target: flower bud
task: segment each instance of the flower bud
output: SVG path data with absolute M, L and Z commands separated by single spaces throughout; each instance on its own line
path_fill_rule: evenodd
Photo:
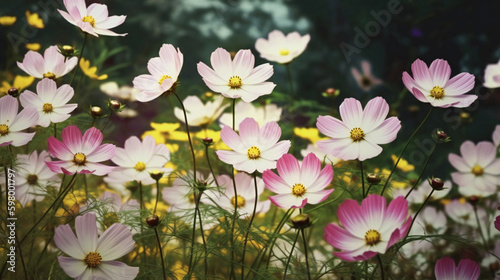
M 294 228 L 299 229 L 310 227 L 312 224 L 310 220 L 310 216 L 306 214 L 299 214 L 291 219 L 292 223 Z
M 208 99 L 212 98 L 213 96 L 214 98 L 214 94 L 211 92 L 208 91 L 204 93 L 204 97 Z
M 198 181 L 197 184 L 198 189 L 202 192 L 206 190 L 208 185 L 208 182 L 206 181 Z
M 434 140 L 438 143 L 443 143 L 450 142 L 451 140 L 451 139 L 447 134 L 446 132 L 439 128 L 434 130 L 432 136 Z
M 93 106 L 92 108 L 91 106 L 91 111 L 90 111 L 92 116 L 94 117 L 98 117 L 102 116 L 103 112 L 102 108 L 98 106 Z
M 329 88 L 325 90 L 326 91 L 322 93 L 322 96 L 325 97 L 335 98 L 336 97 L 340 94 L 340 91 L 337 89 L 331 88 Z
M 370 184 L 374 184 L 374 185 L 378 184 L 381 180 L 380 176 L 378 174 L 372 173 L 370 173 L 366 175 L 367 180 Z
M 147 226 L 153 227 L 157 226 L 160 223 L 159 218 L 158 216 L 153 214 L 153 215 L 148 216 L 146 220 L 146 223 L 149 225 Z
M 441 178 L 429 178 L 428 180 L 430 185 L 434 190 L 438 190 L 438 191 L 443 189 L 444 183 Z
M 18 89 L 13 87 L 14 88 L 10 88 L 8 91 L 8 94 L 13 97 L 17 98 L 19 95 L 19 91 Z
M 67 45 L 63 45 L 63 46 L 59 48 L 60 52 L 64 55 L 73 55 L 75 51 L 75 48 L 73 46 Z
M 117 100 L 110 100 L 110 107 L 115 110 L 116 110 L 120 109 L 121 105 L 121 103 Z
M 207 138 L 203 138 L 202 140 L 205 145 L 207 145 L 207 146 L 212 144 L 213 143 L 213 139 L 209 137 L 205 137 Z
M 156 180 L 154 181 L 159 181 L 164 175 L 164 171 L 154 170 L 150 172 L 149 173 L 152 179 Z
M 476 196 L 470 196 L 468 200 L 471 205 L 476 206 L 479 202 L 480 201 L 480 197 Z

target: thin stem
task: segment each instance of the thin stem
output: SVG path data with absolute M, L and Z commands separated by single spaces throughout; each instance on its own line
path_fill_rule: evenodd
M 419 182 L 422 177 L 425 170 L 436 148 L 438 143 L 436 141 L 424 165 L 418 178 L 413 185 L 404 198 L 407 199 L 416 186 Z
M 293 244 L 290 252 L 289 255 L 286 266 L 285 267 L 283 278 L 283 280 L 286 280 L 286 275 L 291 258 L 293 254 L 293 251 L 294 249 L 299 236 L 300 232 L 301 231 L 297 230 L 297 233 Z
M 230 276 L 233 276 L 234 279 L 234 243 L 235 242 L 234 238 L 234 234 L 235 224 L 237 217 L 237 207 L 238 203 L 237 192 L 236 184 L 234 176 L 234 167 L 232 167 L 231 172 L 231 179 L 232 177 L 233 186 L 235 201 L 233 219 L 232 221 L 230 237 L 231 243 L 231 263 Z M 235 129 L 235 107 L 236 99 L 233 99 L 232 104 L 232 126 L 233 132 Z
M 373 185 L 374 184 L 370 183 L 366 191 L 366 193 L 364 197 L 366 197 L 369 193 L 370 190 Z
M 208 271 L 208 251 L 204 233 L 204 229 L 203 229 L 201 213 L 198 207 L 198 215 L 200 226 L 200 230 L 203 243 L 204 247 L 205 254 L 204 263 L 205 275 L 207 275 Z M 204 193 L 200 193 L 199 200 L 201 200 L 201 195 Z
M 54 136 L 57 140 L 57 128 L 56 123 L 53 123 L 54 132 Z
M 306 265 L 308 277 L 309 280 L 311 279 L 310 273 L 310 269 L 308 259 L 308 255 L 307 244 L 305 236 L 304 230 L 302 227 L 300 230 L 302 234 L 303 242 L 304 246 L 304 250 L 306 262 Z
M 433 109 L 433 107 L 432 106 L 428 113 L 424 119 L 410 137 L 406 143 L 392 170 L 387 179 L 381 192 L 381 195 L 383 195 L 386 188 L 389 182 L 391 177 L 395 170 L 398 164 L 404 153 L 409 145 L 409 144 L 416 134 L 427 120 L 429 117 Z
M 197 176 L 196 172 L 196 160 L 193 146 L 190 134 L 188 121 L 186 111 L 184 105 L 182 101 L 175 91 L 173 91 L 174 96 L 175 95 L 179 102 L 181 106 L 183 112 L 185 123 L 186 130 L 188 137 L 189 145 L 190 145 L 193 162 L 193 172 L 194 180 L 196 181 Z
M 487 251 L 487 243 L 481 228 L 481 226 L 477 211 L 477 209 L 476 205 L 473 206 L 475 218 L 478 226 L 478 230 L 479 232 L 485 248 Z
M 377 258 L 379 263 L 381 274 L 381 279 L 384 280 L 385 278 L 384 273 L 384 269 L 380 255 L 381 254 L 377 254 Z
M 160 189 L 159 184 L 159 180 L 156 180 L 156 199 L 154 208 L 153 213 L 154 214 L 156 214 L 157 206 L 159 199 Z
M 217 187 L 218 191 L 220 191 L 220 186 L 217 180 L 216 176 L 214 172 L 210 161 L 209 154 L 208 155 L 209 150 L 208 145 L 205 145 L 205 152 L 208 165 L 213 178 L 214 178 L 214 181 Z
M 363 161 L 361 161 L 357 160 L 359 161 L 361 174 L 362 188 L 363 198 L 365 198 L 366 197 L 365 190 L 364 176 L 363 165 Z
M 104 131 L 105 128 L 110 120 L 111 117 L 113 113 L 113 111 L 110 111 L 110 112 L 106 120 L 106 121 L 103 126 L 103 127 L 99 130 Z
M 84 33 L 84 39 L 80 53 L 78 57 L 77 64 L 75 71 L 70 81 L 69 85 L 72 86 L 72 84 L 76 75 L 78 71 L 79 66 L 78 66 L 80 61 L 86 44 L 87 38 L 87 33 Z
M 158 245 L 159 251 L 160 251 L 160 255 L 162 266 L 163 279 L 167 279 L 166 276 L 164 260 L 162 249 L 162 248 L 159 237 L 157 229 L 157 227 L 154 227 L 154 229 Z
M 272 253 L 272 250 L 278 237 L 276 236 L 275 238 L 275 234 L 276 235 L 280 232 L 286 221 L 292 214 L 293 213 L 293 209 L 289 209 L 280 221 L 277 227 L 274 232 L 273 236 L 272 236 L 270 241 L 272 242 L 269 248 L 270 253 L 269 251 L 267 266 L 266 267 L 270 266 L 269 265 Z M 263 255 L 265 254 L 265 250 L 267 249 L 267 245 L 264 251 Z
M 251 230 L 251 228 L 255 215 L 257 206 L 258 198 L 259 200 L 258 192 L 257 181 L 256 172 L 254 172 L 253 175 L 254 183 L 255 195 L 255 199 L 254 206 L 252 214 L 247 231 L 246 231 L 244 240 L 243 249 L 242 259 L 241 264 L 242 262 L 241 276 L 242 280 L 244 279 L 244 270 L 245 264 L 244 266 L 245 259 L 246 247 L 248 239 L 248 236 Z
M 84 186 L 85 196 L 88 197 L 88 187 L 87 183 L 86 174 L 83 174 Z
M 408 236 L 412 228 L 412 227 L 416 220 L 418 215 L 425 205 L 432 195 L 434 191 L 434 187 L 426 199 L 417 211 L 408 230 L 404 239 L 403 238 L 403 242 Z
M 18 247 L 17 245 L 17 250 L 19 251 L 19 255 L 21 259 L 21 261 L 25 276 L 25 279 L 28 280 L 28 276 L 26 267 L 23 255 L 20 244 Z M 20 243 L 19 242 L 19 241 L 17 237 L 17 234 L 15 237 L 16 242 Z
M 194 193 L 195 201 L 195 210 L 193 222 L 193 226 L 191 242 L 191 251 L 189 265 L 188 270 L 188 274 L 189 276 L 191 272 L 193 268 L 194 269 L 192 265 L 193 261 L 194 251 L 195 244 L 196 226 L 197 222 L 196 224 L 197 215 L 199 208 L 198 209 L 199 200 L 198 195 L 196 189 Z

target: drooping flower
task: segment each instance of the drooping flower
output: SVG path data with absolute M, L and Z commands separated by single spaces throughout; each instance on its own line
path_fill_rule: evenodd
M 64 6 L 68 12 L 62 11 L 58 9 L 59 13 L 70 23 L 79 27 L 82 31 L 97 37 L 100 35 L 113 36 L 124 36 L 128 34 L 118 34 L 108 29 L 110 29 L 122 24 L 127 17 L 123 15 L 117 16 L 108 16 L 108 9 L 106 5 L 93 3 L 87 8 L 84 0 L 64 0 Z
M 17 62 L 18 67 L 28 74 L 34 77 L 39 79 L 46 78 L 56 79 L 61 77 L 68 73 L 76 66 L 78 58 L 74 57 L 69 59 L 65 59 L 65 57 L 58 51 L 58 47 L 54 45 L 46 49 L 43 57 L 40 53 L 32 51 L 28 51 L 24 58 L 22 63 Z
M 148 63 L 148 70 L 150 74 L 145 74 L 135 77 L 133 81 L 134 88 L 141 90 L 137 95 L 137 100 L 141 102 L 147 102 L 152 100 L 173 89 L 176 85 L 177 80 L 183 64 L 183 55 L 178 47 L 176 51 L 174 46 L 170 44 L 163 44 L 159 52 L 159 57 L 151 58 Z
M 325 229 L 325 237 L 326 241 L 336 248 L 342 250 L 342 252 L 334 252 L 333 254 L 345 261 L 360 261 L 367 260 L 375 256 L 379 253 L 384 253 L 393 245 L 405 236 L 408 231 L 412 221 L 412 216 L 407 218 L 408 212 L 408 202 L 401 196 L 396 198 L 386 206 L 386 198 L 375 194 L 369 194 L 362 202 L 360 206 L 356 200 L 347 199 L 339 206 L 337 214 L 340 222 L 343 226 L 343 228 L 336 224 L 331 223 Z
M 361 63 L 362 73 L 360 73 L 358 69 L 354 67 L 351 68 L 351 72 L 354 78 L 358 84 L 364 91 L 368 91 L 373 87 L 375 86 L 383 83 L 383 81 L 375 77 L 371 72 L 371 65 L 368 61 L 364 60 Z
M 39 115 L 38 124 L 43 127 L 48 127 L 52 121 L 52 123 L 59 123 L 69 118 L 71 112 L 77 108 L 78 104 L 65 104 L 74 96 L 74 91 L 72 87 L 68 85 L 63 85 L 58 88 L 56 82 L 47 78 L 45 78 L 37 83 L 37 94 L 27 90 L 22 93 L 19 98 L 23 107 L 36 109 Z
M 277 122 L 281 119 L 282 108 L 281 108 L 274 104 L 267 104 L 262 106 L 256 107 L 251 103 L 243 102 L 244 101 L 236 103 L 235 108 L 236 113 L 235 120 L 235 130 L 237 130 L 239 125 L 244 118 L 250 117 L 254 119 L 261 126 L 268 122 Z M 226 126 L 232 127 L 232 113 L 225 113 L 221 115 L 219 120 L 221 127 Z
M 139 91 L 139 90 L 134 88 L 130 86 L 125 85 L 120 87 L 118 85 L 116 82 L 112 81 L 113 82 L 108 82 L 104 83 L 100 86 L 100 90 L 102 91 L 109 96 L 113 98 L 117 98 L 121 100 L 127 101 L 131 101 L 132 102 L 136 100 L 136 96 Z
M 270 170 L 264 171 L 263 178 L 266 188 L 278 194 L 269 198 L 272 203 L 281 208 L 287 209 L 294 208 L 303 208 L 307 203 L 312 204 L 317 204 L 325 200 L 331 193 L 334 189 L 325 190 L 332 180 L 333 176 L 332 166 L 327 164 L 321 171 L 321 162 L 313 153 L 309 153 L 304 159 L 301 165 L 293 155 L 287 154 L 283 155 L 277 162 L 277 168 L 279 176 Z
M 39 17 L 38 13 L 31 13 L 31 12 L 27 10 L 25 13 L 27 21 L 27 23 L 31 26 L 39 29 L 43 29 L 45 27 L 43 21 L 43 19 Z
M 128 279 L 132 280 L 136 277 L 139 271 L 139 267 L 131 267 L 121 262 L 115 260 L 131 252 L 134 248 L 135 242 L 129 229 L 124 225 L 116 223 L 111 226 L 99 237 L 96 222 L 96 217 L 94 213 L 87 213 L 82 216 L 76 217 L 75 224 L 76 237 L 70 226 L 66 224 L 59 226 L 55 229 L 54 242 L 59 249 L 70 257 L 58 256 L 58 262 L 66 274 L 73 278 L 84 279 L 112 279 L 119 280 Z
M 477 99 L 477 95 L 463 95 L 474 88 L 474 82 L 475 78 L 472 74 L 464 72 L 450 79 L 451 69 L 447 61 L 442 59 L 437 59 L 433 61 L 429 68 L 422 60 L 418 59 L 411 65 L 413 78 L 405 71 L 402 78 L 403 82 L 408 90 L 420 101 L 426 103 L 430 103 L 432 106 L 445 108 L 452 107 L 462 108 L 467 107 Z
M 483 82 L 484 87 L 492 89 L 495 88 L 499 88 L 500 86 L 500 61 L 496 64 L 488 64 L 485 70 L 484 79 L 484 84 Z
M 450 163 L 459 171 L 451 173 L 453 181 L 459 186 L 459 191 L 462 195 L 469 196 L 475 195 L 478 196 L 488 196 L 497 192 L 497 187 L 500 183 L 500 159 L 496 158 L 496 148 L 493 143 L 485 141 L 480 142 L 476 145 L 470 141 L 465 141 L 460 148 L 461 156 L 451 153 L 448 157 Z
M 38 114 L 36 110 L 32 108 L 24 108 L 18 115 L 18 102 L 16 98 L 7 95 L 0 98 L 0 146 L 4 146 L 10 144 L 16 147 L 22 146 L 29 142 L 34 137 L 35 133 L 19 132 L 37 124 L 38 118 Z
M 156 170 L 169 174 L 172 170 L 168 168 L 164 168 L 165 164 L 170 160 L 170 150 L 163 144 L 156 145 L 155 140 L 152 136 L 147 136 L 141 141 L 137 136 L 131 136 L 125 141 L 124 148 L 117 148 L 112 160 L 112 161 L 119 166 L 115 168 L 107 175 L 114 178 L 119 179 L 123 182 L 136 181 L 141 181 L 144 185 L 152 184 L 156 181 L 151 178 L 150 172 Z
M 186 110 L 187 119 L 190 126 L 202 126 L 207 127 L 221 115 L 225 108 L 230 104 L 222 105 L 224 99 L 222 96 L 218 95 L 214 97 L 213 101 L 207 101 L 205 105 L 198 96 L 188 96 L 184 99 L 183 103 Z M 175 107 L 174 112 L 175 116 L 182 122 L 185 122 L 184 117 L 182 109 Z
M 319 116 L 316 124 L 320 132 L 331 138 L 327 140 L 318 141 L 317 145 L 323 152 L 345 160 L 350 160 L 357 159 L 361 161 L 377 156 L 383 151 L 379 144 L 386 144 L 394 141 L 401 126 L 399 119 L 396 117 L 392 117 L 385 119 L 389 111 L 389 106 L 385 100 L 381 97 L 375 97 L 368 102 L 364 110 L 359 101 L 353 98 L 348 98 L 344 100 L 340 106 L 340 113 L 342 121 L 330 116 Z
M 271 82 L 266 82 L 273 74 L 273 67 L 268 63 L 260 65 L 254 68 L 255 58 L 250 50 L 239 50 L 232 61 L 230 52 L 222 48 L 217 48 L 211 55 L 211 63 L 213 70 L 201 61 L 197 65 L 198 73 L 201 75 L 206 85 L 213 91 L 221 94 L 225 97 L 234 99 L 239 98 L 246 102 L 251 102 L 263 95 L 270 94 L 276 85 Z
M 456 268 L 454 260 L 448 257 L 443 257 L 436 262 L 435 270 L 435 274 L 436 280 L 475 280 L 479 278 L 480 274 L 480 269 L 479 265 L 475 262 L 469 259 L 462 259 Z
M 285 36 L 283 32 L 279 30 L 274 30 L 268 34 L 268 39 L 262 38 L 257 39 L 255 46 L 256 50 L 260 53 L 261 57 L 270 61 L 274 61 L 283 64 L 290 62 L 304 52 L 310 39 L 310 35 L 308 34 L 302 36 L 297 32 L 291 32 Z
M 99 129 L 92 127 L 85 132 L 83 136 L 79 128 L 74 125 L 70 125 L 62 130 L 62 142 L 52 136 L 48 138 L 48 148 L 51 155 L 61 160 L 59 161 L 46 162 L 47 166 L 55 173 L 63 173 L 68 175 L 72 175 L 76 173 L 81 174 L 93 174 L 101 176 L 109 173 L 114 168 L 98 163 L 110 159 L 114 156 L 116 147 L 112 144 L 101 144 L 103 139 L 103 135 Z
M 291 143 L 289 140 L 278 141 L 281 135 L 281 129 L 276 122 L 272 122 L 266 123 L 261 129 L 253 118 L 246 118 L 239 124 L 239 135 L 228 126 L 223 127 L 221 131 L 221 137 L 225 144 L 230 147 L 234 151 L 226 151 L 220 150 L 216 152 L 220 160 L 233 166 L 236 170 L 252 173 L 256 171 L 261 172 L 267 169 L 274 169 L 276 166 L 276 161 L 289 150 Z
M 10 26 L 14 24 L 16 22 L 17 18 L 14 16 L 1 16 L 0 19 L 0 25 L 5 26 Z
M 96 66 L 90 67 L 90 61 L 83 58 L 80 59 L 79 65 L 85 75 L 87 75 L 89 78 L 99 80 L 104 80 L 108 78 L 108 75 L 106 74 L 101 75 L 97 75 L 97 68 Z
M 11 88 L 15 88 L 20 92 L 24 89 L 28 87 L 34 82 L 35 78 L 31 76 L 22 76 L 18 75 L 14 78 L 12 86 L 6 81 L 2 81 L 2 87 L 0 87 L 0 93 L 7 94 L 8 94 L 8 92 Z

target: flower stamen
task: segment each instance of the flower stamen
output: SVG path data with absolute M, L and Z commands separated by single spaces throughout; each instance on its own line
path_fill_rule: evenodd
M 297 197 L 301 197 L 305 194 L 306 190 L 306 189 L 302 184 L 298 183 L 296 184 L 294 184 L 292 188 L 292 194 Z
M 56 77 L 56 75 L 55 74 L 51 72 L 46 72 L 48 73 L 44 73 L 43 76 L 44 78 L 55 79 Z
M 141 171 L 145 170 L 146 166 L 144 162 L 137 162 L 135 166 L 133 167 L 139 172 L 143 172 Z
M 89 16 L 84 16 L 82 19 L 83 22 L 88 22 L 93 28 L 95 25 L 95 19 L 91 16 L 87 15 Z
M 444 88 L 438 86 L 434 86 L 430 92 L 431 97 L 432 97 L 436 99 L 442 99 L 444 96 L 445 95 Z
M 88 267 L 93 268 L 97 267 L 101 262 L 102 258 L 99 252 L 90 252 L 85 256 L 84 261 Z
M 253 146 L 249 148 L 247 152 L 248 158 L 252 160 L 256 160 L 256 159 L 260 158 L 261 152 L 259 148 L 255 146 Z
M 370 229 L 365 235 L 366 246 L 373 246 L 377 244 L 381 241 L 381 237 L 380 233 L 376 230 Z
M 245 198 L 241 197 L 243 196 L 237 195 L 236 197 L 232 197 L 231 199 L 231 203 L 234 207 L 236 203 L 237 203 L 237 208 L 241 208 L 245 206 L 246 202 Z M 236 201 L 237 199 L 237 202 Z
M 238 76 L 232 76 L 229 80 L 228 86 L 232 89 L 236 89 L 241 88 L 242 84 L 242 81 L 240 77 Z
M 476 166 L 475 164 L 471 171 L 475 176 L 482 176 L 484 172 L 484 171 L 482 167 L 476 164 Z
M 5 124 L 0 124 L 0 136 L 4 136 L 8 134 L 9 132 L 9 126 Z
M 74 155 L 74 159 L 73 162 L 77 165 L 81 166 L 85 164 L 86 160 L 86 156 L 82 153 L 78 153 Z
M 361 128 L 357 127 L 356 127 L 352 129 L 351 129 L 350 133 L 350 137 L 354 142 L 358 142 L 362 140 L 364 140 L 364 136 L 365 136 L 364 132 Z
M 30 174 L 26 179 L 29 185 L 36 185 L 38 180 L 38 178 L 36 174 Z
M 172 77 L 168 75 L 163 75 L 159 81 L 159 85 L 161 86 L 165 79 L 172 79 Z
M 289 54 L 291 52 L 287 49 L 282 49 L 281 48 L 280 53 L 281 56 L 285 56 Z
M 42 109 L 44 113 L 49 113 L 53 112 L 53 105 L 50 103 L 46 103 L 43 105 L 43 109 Z

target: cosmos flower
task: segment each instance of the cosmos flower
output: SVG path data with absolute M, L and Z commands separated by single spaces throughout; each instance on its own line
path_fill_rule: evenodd
M 436 262 L 435 270 L 435 274 L 436 280 L 475 280 L 479 278 L 480 274 L 480 269 L 479 265 L 475 262 L 469 259 L 461 259 L 457 267 L 455 267 L 455 263 L 452 258 L 447 257 L 443 257 Z
M 500 231 L 500 215 L 498 216 L 497 216 L 494 222 L 494 225 L 497 230 Z
M 222 105 L 224 99 L 222 96 L 218 95 L 213 98 L 213 101 L 207 101 L 204 105 L 200 98 L 196 96 L 188 96 L 184 99 L 183 103 L 186 109 L 186 113 L 189 125 L 192 126 L 202 126 L 207 127 L 221 115 L 225 108 L 230 104 Z M 174 110 L 174 114 L 181 122 L 185 121 L 182 109 L 175 107 Z
M 39 29 L 43 29 L 45 27 L 43 21 L 43 19 L 39 17 L 38 13 L 31 13 L 31 12 L 27 10 L 25 13 L 27 21 L 27 23 L 31 26 Z
M 108 82 L 101 84 L 100 89 L 103 92 L 109 96 L 113 98 L 115 98 L 126 101 L 136 101 L 136 96 L 139 91 L 139 90 L 134 88 L 130 86 L 125 85 L 120 87 L 118 85 L 116 82 L 112 81 L 113 82 Z
M 46 49 L 43 57 L 40 53 L 32 51 L 28 51 L 24 58 L 22 63 L 17 62 L 18 67 L 25 72 L 33 77 L 41 79 L 44 78 L 56 79 L 61 77 L 65 75 L 69 72 L 76 66 L 78 58 L 74 57 L 67 60 L 59 51 L 58 46 L 51 46 Z
M 0 98 L 0 146 L 4 146 L 10 144 L 16 147 L 22 146 L 29 142 L 34 137 L 35 133 L 19 132 L 35 125 L 38 121 L 38 114 L 36 110 L 32 108 L 24 108 L 18 115 L 18 100 L 11 96 L 7 95 Z
M 353 98 L 348 98 L 344 100 L 340 106 L 340 113 L 342 121 L 330 116 L 319 116 L 316 124 L 320 132 L 332 139 L 317 141 L 318 147 L 325 153 L 344 160 L 349 160 L 358 159 L 361 161 L 377 156 L 382 152 L 382 148 L 377 144 L 386 144 L 394 141 L 401 126 L 399 119 L 396 117 L 392 117 L 385 119 L 389 111 L 389 106 L 385 100 L 381 97 L 375 97 L 368 102 L 364 110 L 359 101 Z
M 45 78 L 37 83 L 37 94 L 27 90 L 20 95 L 19 99 L 23 107 L 36 109 L 39 115 L 38 125 L 44 127 L 48 127 L 52 121 L 52 123 L 59 123 L 64 121 L 70 117 L 70 113 L 77 108 L 78 104 L 65 104 L 74 96 L 74 91 L 72 87 L 66 84 L 58 88 L 56 82 L 47 78 Z
M 58 261 L 61 267 L 66 274 L 73 278 L 84 279 L 111 279 L 116 280 L 135 279 L 139 271 L 139 267 L 131 267 L 121 262 L 115 260 L 131 252 L 134 248 L 135 242 L 129 229 L 124 225 L 116 223 L 111 226 L 99 237 L 96 222 L 96 217 L 94 213 L 87 213 L 82 216 L 76 217 L 75 224 L 76 237 L 70 226 L 66 224 L 59 226 L 55 229 L 54 241 L 57 247 L 70 257 L 58 256 Z
M 498 188 L 497 187 L 500 183 L 500 159 L 496 157 L 496 148 L 493 143 L 485 141 L 480 142 L 476 145 L 470 141 L 465 141 L 460 148 L 461 156 L 451 153 L 447 156 L 450 162 L 458 171 L 451 174 L 453 181 L 459 185 L 459 192 L 466 196 L 470 196 L 474 195 L 479 196 L 488 196 L 496 193 Z
M 285 36 L 282 31 L 278 30 L 271 31 L 268 36 L 268 39 L 260 38 L 256 41 L 255 46 L 256 50 L 260 53 L 261 57 L 270 61 L 274 61 L 283 64 L 291 62 L 295 58 L 299 56 L 305 50 L 310 39 L 310 35 L 308 34 L 302 36 L 297 32 L 292 32 Z
M 108 78 L 108 75 L 106 74 L 101 75 L 97 75 L 97 68 L 96 66 L 90 67 L 90 61 L 83 58 L 80 59 L 79 65 L 85 75 L 87 75 L 89 78 L 99 80 L 104 80 Z
M 93 174 L 101 176 L 109 173 L 114 168 L 98 163 L 110 159 L 114 156 L 116 147 L 111 144 L 101 144 L 103 137 L 102 132 L 93 126 L 85 132 L 83 136 L 79 128 L 74 125 L 70 125 L 62 130 L 62 142 L 52 136 L 48 138 L 48 148 L 51 155 L 62 160 L 58 161 L 46 162 L 47 166 L 55 173 L 63 173 L 67 175 L 72 175 L 76 173 L 81 174 Z
M 244 102 L 242 101 L 235 104 L 235 110 L 237 113 L 235 117 L 235 130 L 237 130 L 239 124 L 244 118 L 250 117 L 254 119 L 261 126 L 268 122 L 277 122 L 281 119 L 282 108 L 281 108 L 274 104 L 268 104 L 261 106 L 257 107 L 250 103 Z M 219 120 L 221 127 L 226 126 L 232 127 L 232 113 L 225 113 L 221 115 Z
M 217 48 L 211 55 L 211 63 L 213 70 L 202 62 L 197 63 L 197 68 L 205 83 L 212 91 L 220 93 L 225 97 L 234 99 L 239 98 L 246 102 L 251 102 L 263 95 L 270 94 L 276 85 L 271 82 L 266 82 L 273 74 L 273 67 L 268 63 L 260 65 L 254 68 L 255 60 L 254 56 L 250 50 L 239 50 L 232 60 L 229 52 L 222 48 Z
M 125 20 L 126 16 L 123 15 L 119 16 L 108 16 L 108 9 L 106 5 L 93 3 L 87 9 L 85 0 L 64 0 L 64 6 L 68 12 L 62 11 L 58 9 L 59 13 L 70 23 L 79 27 L 82 31 L 97 37 L 100 35 L 113 36 L 124 36 L 128 34 L 118 34 L 108 29 L 110 29 L 122 24 Z
M 375 256 L 379 253 L 384 253 L 393 245 L 405 236 L 408 231 L 412 221 L 411 216 L 406 219 L 408 212 L 408 202 L 401 196 L 397 197 L 386 206 L 386 198 L 375 194 L 369 194 L 362 202 L 360 206 L 356 200 L 347 199 L 339 206 L 337 214 L 340 222 L 344 228 L 332 223 L 325 228 L 325 237 L 326 241 L 336 248 L 342 250 L 341 252 L 334 252 L 333 254 L 345 261 L 360 261 L 367 260 Z
M 169 44 L 163 44 L 159 52 L 159 57 L 151 58 L 148 63 L 148 70 L 150 74 L 146 74 L 140 75 L 134 78 L 133 82 L 134 88 L 135 88 L 141 91 L 137 94 L 137 100 L 141 102 L 148 102 L 175 88 L 178 77 L 183 65 L 183 54 L 181 53 L 179 48 L 175 49 L 173 45 Z
M 488 64 L 485 70 L 484 79 L 484 84 L 483 82 L 484 87 L 492 89 L 495 88 L 499 88 L 500 86 L 500 61 L 496 64 Z
M 304 159 L 301 165 L 293 155 L 287 154 L 283 155 L 277 162 L 277 168 L 279 176 L 270 170 L 263 171 L 263 179 L 267 188 L 278 194 L 269 198 L 272 203 L 281 208 L 287 209 L 294 208 L 303 208 L 307 203 L 312 204 L 317 204 L 325 200 L 331 193 L 334 189 L 325 190 L 332 180 L 333 176 L 333 171 L 331 165 L 326 165 L 321 171 L 321 162 L 313 153 L 309 153 Z
M 276 122 L 272 122 L 266 123 L 261 129 L 255 120 L 251 118 L 246 118 L 239 124 L 239 135 L 228 126 L 223 127 L 221 131 L 221 137 L 225 144 L 230 147 L 234 151 L 226 151 L 220 150 L 216 151 L 219 159 L 228 164 L 233 165 L 236 170 L 252 173 L 256 171 L 261 172 L 267 169 L 274 169 L 276 166 L 276 161 L 289 150 L 291 143 L 289 140 L 278 141 L 281 135 L 281 129 Z
M 361 63 L 362 73 L 360 73 L 358 69 L 354 67 L 351 68 L 351 72 L 354 78 L 358 84 L 364 91 L 368 91 L 373 87 L 375 86 L 383 83 L 383 81 L 375 77 L 371 72 L 371 65 L 368 61 L 364 60 Z
M 454 199 L 450 202 L 445 205 L 445 212 L 452 220 L 461 225 L 467 225 L 472 227 L 476 229 L 478 225 L 476 219 L 475 220 L 474 208 L 464 197 L 459 199 Z M 478 208 L 477 211 L 479 220 L 484 221 L 486 217 L 486 213 L 483 208 Z
M 0 19 L 0 25 L 5 26 L 10 26 L 14 24 L 16 22 L 17 18 L 14 16 L 1 16 Z
M 474 88 L 474 82 L 475 78 L 472 74 L 463 72 L 450 79 L 451 69 L 447 61 L 442 59 L 437 59 L 433 61 L 429 68 L 422 60 L 418 59 L 411 65 L 413 78 L 405 71 L 402 78 L 403 82 L 408 90 L 420 101 L 425 103 L 429 103 L 433 106 L 442 108 L 453 107 L 462 108 L 467 107 L 477 99 L 477 95 L 463 95 Z

